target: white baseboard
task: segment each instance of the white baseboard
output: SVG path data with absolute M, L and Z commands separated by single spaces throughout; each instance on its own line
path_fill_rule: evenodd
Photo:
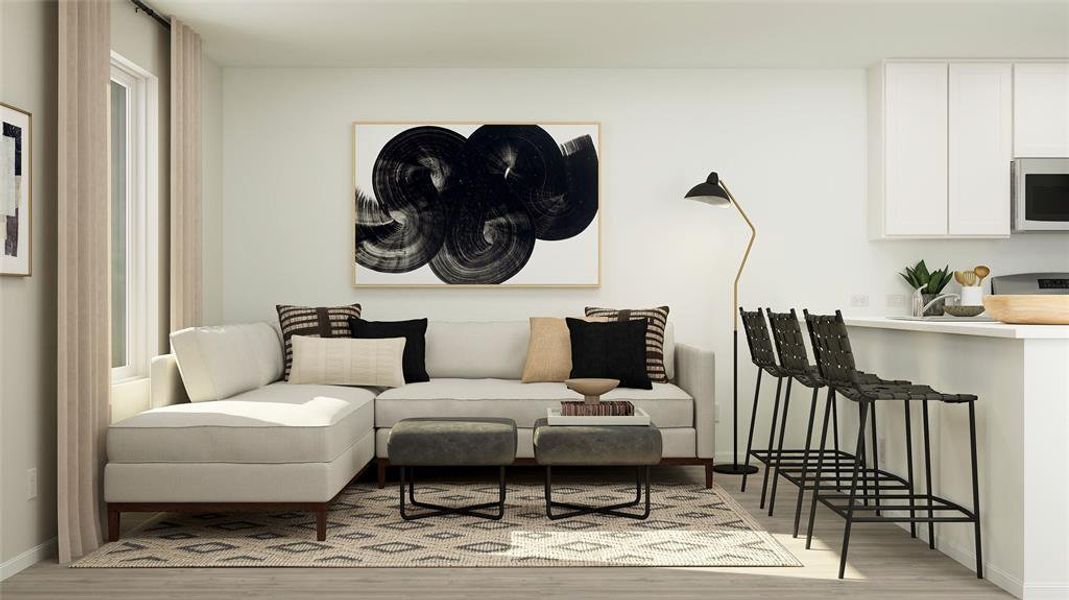
M 1023 596 L 1024 600 L 1063 600 L 1069 597 L 1069 584 L 1053 583 L 1055 584 L 1026 584 Z
M 984 565 L 984 575 L 986 580 L 1015 596 L 1024 600 L 1064 600 L 1069 597 L 1069 584 L 1063 583 L 1033 583 L 1025 584 L 1020 578 L 985 560 Z M 975 554 L 972 546 L 965 547 L 945 542 L 940 542 L 937 537 L 937 550 L 957 561 L 975 572 Z M 918 523 L 917 538 L 927 543 L 927 529 Z M 897 526 L 908 532 L 908 524 L 898 522 Z
M 986 560 L 984 560 L 984 578 L 988 581 L 1018 598 L 1039 598 L 1035 596 L 1025 596 L 1023 580 Z M 966 547 L 940 541 L 937 535 L 936 546 L 937 550 L 946 555 L 975 572 L 976 557 L 972 546 Z M 918 525 L 918 539 L 923 539 L 927 544 L 926 526 Z M 908 524 L 897 524 L 904 529 L 908 531 Z M 1065 594 L 1056 598 L 1066 598 Z
M 56 537 L 51 539 L 16 556 L 0 564 L 0 582 L 43 560 L 56 556 Z

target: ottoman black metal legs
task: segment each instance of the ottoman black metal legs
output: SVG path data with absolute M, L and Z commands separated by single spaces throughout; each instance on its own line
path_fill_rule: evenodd
M 429 517 L 455 514 L 476 517 L 493 520 L 500 520 L 503 516 L 505 508 L 506 490 L 506 479 L 505 466 L 499 466 L 499 497 L 497 501 L 493 502 L 457 507 L 450 507 L 416 501 L 414 493 L 414 478 L 409 471 L 412 467 L 401 466 L 400 471 L 400 484 L 399 488 L 400 504 L 400 514 L 404 520 L 415 520 Z M 409 504 L 426 510 L 418 514 L 409 514 L 406 510 L 406 481 Z M 487 509 L 496 507 L 496 511 L 492 513 L 480 512 Z
M 592 506 L 552 501 L 552 467 L 547 465 L 545 469 L 545 496 L 547 517 L 552 520 L 556 520 L 589 514 L 599 514 L 643 520 L 649 516 L 651 510 L 649 466 L 636 466 L 636 477 L 635 500 L 627 502 L 604 506 Z M 643 487 L 645 497 L 644 510 L 640 513 L 633 513 L 619 510 L 639 505 L 643 498 Z M 553 508 L 569 509 L 569 512 L 554 514 Z

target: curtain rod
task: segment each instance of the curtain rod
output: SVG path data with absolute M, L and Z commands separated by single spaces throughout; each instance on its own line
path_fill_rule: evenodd
M 157 21 L 165 28 L 169 30 L 171 27 L 170 21 L 162 16 L 141 0 L 130 0 L 135 7 L 135 11 L 142 11 Z

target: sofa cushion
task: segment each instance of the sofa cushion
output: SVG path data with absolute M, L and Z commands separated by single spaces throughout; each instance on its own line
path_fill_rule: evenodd
M 567 318 L 566 322 L 570 332 L 572 355 L 571 378 L 581 378 L 614 379 L 619 381 L 619 386 L 624 388 L 653 389 L 646 367 L 646 319 L 629 320 L 618 322 L 587 322 L 579 319 Z
M 529 325 L 527 321 L 493 322 L 437 322 L 431 321 L 428 325 L 426 337 L 426 369 L 430 378 L 495 378 L 519 380 L 522 376 L 529 338 Z
M 670 378 L 665 364 L 666 358 L 664 349 L 666 338 L 665 332 L 669 311 L 668 305 L 654 308 L 642 309 L 618 309 L 595 307 L 587 307 L 585 311 L 586 317 L 603 317 L 613 321 L 646 320 L 647 326 L 645 338 L 646 346 L 646 365 L 650 380 L 656 382 L 668 382 Z
M 402 321 L 369 321 L 358 318 L 349 318 L 350 333 L 353 338 L 366 339 L 378 339 L 403 337 L 405 341 L 403 353 L 403 363 L 404 381 L 409 383 L 420 382 L 429 380 L 426 370 L 426 333 L 428 322 L 426 318 Z
M 569 378 L 572 366 L 572 351 L 568 326 L 564 318 L 542 317 L 530 317 L 529 340 L 522 379 L 523 383 L 544 382 L 562 382 Z
M 375 391 L 364 388 L 291 384 L 280 382 L 223 400 L 171 405 L 150 410 L 112 425 L 107 434 L 108 461 L 114 463 L 244 463 L 265 464 L 330 462 L 373 429 Z
M 567 389 L 562 382 L 523 383 L 518 380 L 433 378 L 428 382 L 412 384 L 382 392 L 376 399 L 376 427 L 391 427 L 402 419 L 422 417 L 485 417 L 508 418 L 515 420 L 518 427 L 531 427 L 537 419 L 545 417 L 549 408 L 559 408 L 560 401 L 582 399 L 581 395 Z M 652 390 L 618 388 L 601 397 L 607 400 L 630 400 L 649 414 L 654 423 L 660 427 L 694 427 L 693 399 L 685 392 L 673 384 L 653 384 Z
M 312 307 L 288 305 L 276 305 L 284 349 L 284 378 L 288 380 L 293 357 L 291 339 L 295 335 L 326 337 L 350 337 L 348 319 L 354 317 L 360 318 L 362 305 L 354 303 L 350 305 L 329 307 Z
M 279 379 L 282 373 L 282 352 L 278 332 L 266 322 L 219 326 L 193 327 L 170 333 L 170 340 L 189 399 L 193 402 L 220 400 L 245 391 L 256 389 Z
M 402 358 L 406 341 L 404 337 L 378 339 L 326 338 L 307 336 L 293 336 L 290 341 L 293 348 L 293 357 L 288 382 L 296 384 L 321 384 L 351 386 L 396 387 L 404 385 Z

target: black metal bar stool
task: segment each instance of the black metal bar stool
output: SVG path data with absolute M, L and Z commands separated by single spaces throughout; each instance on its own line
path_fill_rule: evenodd
M 815 468 L 815 455 L 810 457 L 810 449 L 819 391 L 825 385 L 816 368 L 809 363 L 797 316 L 793 309 L 788 313 L 776 313 L 766 308 L 781 370 L 789 377 L 812 391 L 804 449 L 787 449 L 783 447 L 788 418 L 789 396 L 785 399 L 775 459 L 775 468 L 769 506 L 769 515 L 773 515 L 778 482 L 781 475 L 799 487 L 799 491 L 794 524 L 794 534 L 796 538 L 800 523 L 801 507 L 806 475 L 811 468 Z M 849 469 L 854 456 L 839 450 L 837 438 L 830 456 L 836 471 L 844 461 Z M 831 410 L 837 428 L 837 415 L 833 404 L 827 403 L 824 411 Z M 795 478 L 796 473 L 802 477 Z
M 793 535 L 797 538 L 805 491 L 812 489 L 814 478 L 819 477 L 839 490 L 848 479 L 855 455 L 839 449 L 837 430 L 837 405 L 829 387 L 825 411 L 830 411 L 833 429 L 833 450 L 823 452 L 824 465 L 829 468 L 822 472 L 817 472 L 817 454 L 811 451 L 813 430 L 817 409 L 818 391 L 826 385 L 816 366 L 809 362 L 798 317 L 794 309 L 786 313 L 777 313 L 766 309 L 782 371 L 800 384 L 813 390 L 806 432 L 804 449 L 787 449 L 783 448 L 788 418 L 788 404 L 789 398 L 785 400 L 775 456 L 775 468 L 769 502 L 769 515 L 773 514 L 779 478 L 782 477 L 800 488 L 796 503 Z M 872 374 L 858 372 L 859 381 L 869 384 L 908 384 L 908 381 L 885 381 Z M 894 488 L 903 485 L 892 481 L 888 485 Z M 880 482 L 878 477 L 874 486 Z
M 745 458 L 748 466 L 752 457 L 765 465 L 760 507 L 764 508 L 767 490 L 769 462 L 772 451 L 783 380 L 786 376 L 777 364 L 764 315 L 760 308 L 755 311 L 747 311 L 740 307 L 739 309 L 752 361 L 758 370 Z M 753 441 L 757 416 L 762 377 L 765 372 L 776 379 L 776 391 L 767 449 L 753 449 Z M 745 493 L 748 474 L 743 474 L 741 491 Z M 788 379 L 787 395 L 790 395 L 790 380 Z
M 934 549 L 934 523 L 965 522 L 974 524 L 976 567 L 977 578 L 983 578 L 975 417 L 975 402 L 978 398 L 974 395 L 940 393 L 925 385 L 889 383 L 862 383 L 857 373 L 846 326 L 839 310 L 833 315 L 811 315 L 805 310 L 805 316 L 820 374 L 834 392 L 858 403 L 860 416 L 856 441 L 857 445 L 848 493 L 830 493 L 822 488 L 820 476 L 815 480 L 809 517 L 806 548 L 811 545 L 817 502 L 823 504 L 845 520 L 839 572 L 839 578 L 844 578 L 851 528 L 854 522 L 882 522 L 927 523 L 929 528 L 929 546 Z M 932 493 L 928 409 L 929 401 L 968 405 L 969 420 L 973 506 L 971 510 Z M 875 464 L 870 470 L 865 461 L 865 430 L 870 420 L 868 416 L 877 402 L 882 403 L 889 401 L 902 401 L 905 408 L 906 440 L 908 478 L 904 479 L 879 469 Z M 912 483 L 912 443 L 909 416 L 911 402 L 922 402 L 926 489 L 923 494 L 914 491 Z M 876 486 L 872 495 L 866 489 L 859 494 L 859 480 L 868 481 L 872 475 L 889 478 L 906 484 L 907 490 L 891 493 Z M 825 413 L 818 456 L 818 471 L 822 472 L 829 417 Z M 874 500 L 874 506 L 858 505 L 858 500 Z M 874 422 L 871 436 L 876 437 Z

